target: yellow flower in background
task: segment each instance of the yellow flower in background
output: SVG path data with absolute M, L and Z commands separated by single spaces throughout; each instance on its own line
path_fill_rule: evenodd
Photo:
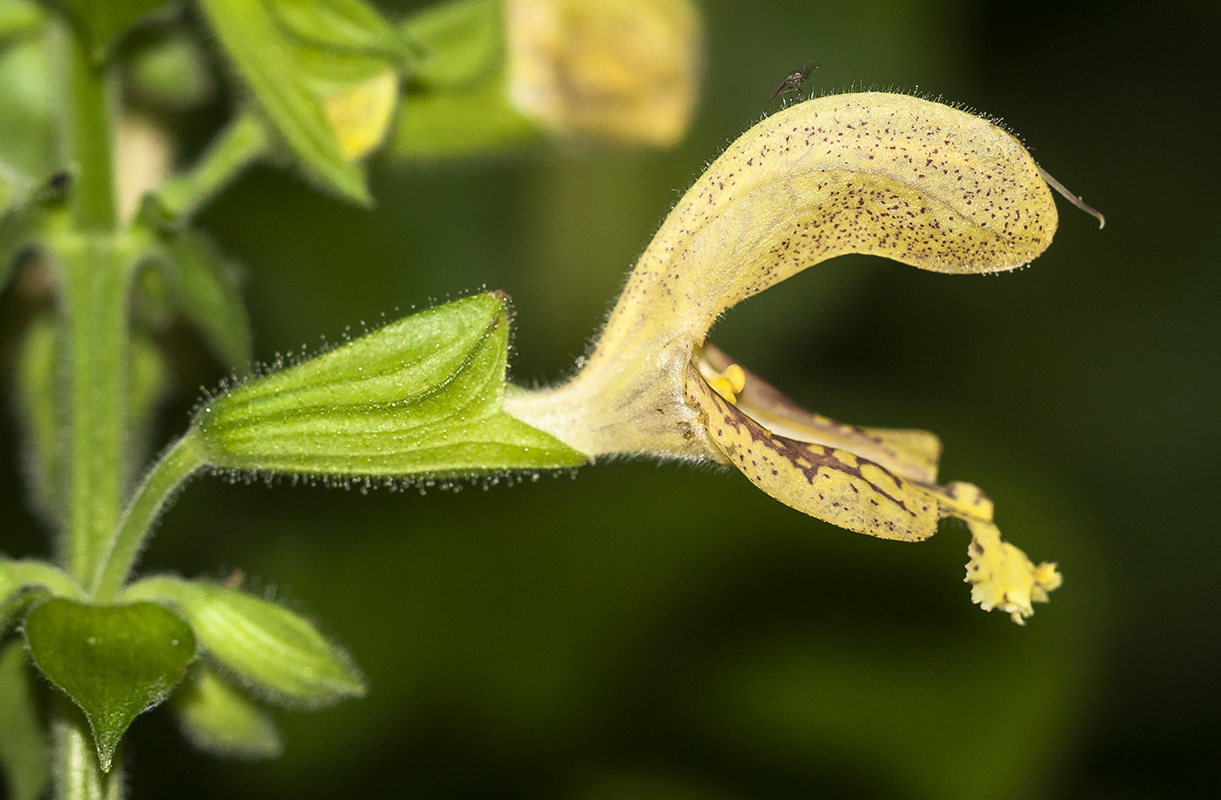
M 686 0 L 508 0 L 505 4 L 510 98 L 515 107 L 553 132 L 664 146 L 676 143 L 685 131 L 698 97 L 701 45 L 700 20 L 694 5 Z
M 397 110 L 399 95 L 399 76 L 396 70 L 388 69 L 371 77 L 326 95 L 323 100 L 325 114 L 344 156 L 351 161 L 356 161 L 375 150 L 383 141 Z
M 942 517 L 962 518 L 972 533 L 967 577 L 975 603 L 1007 612 L 1019 623 L 1061 583 L 1054 564 L 1035 565 L 1017 548 L 1000 539 L 989 498 L 967 483 L 937 484 L 940 441 L 924 431 L 860 428 L 807 412 L 705 340 L 708 330 L 728 308 L 818 262 L 844 253 L 870 253 L 938 272 L 979 273 L 1007 270 L 1029 263 L 1049 245 L 1059 220 L 1044 174 L 1015 137 L 979 117 L 905 95 L 866 93 L 825 97 L 795 105 L 764 120 L 735 141 L 680 200 L 638 262 L 589 359 L 571 381 L 553 389 L 517 392 L 506 398 L 506 411 L 588 455 L 641 454 L 715 462 L 736 467 L 755 485 L 791 507 L 847 529 L 886 539 L 917 541 L 933 536 Z

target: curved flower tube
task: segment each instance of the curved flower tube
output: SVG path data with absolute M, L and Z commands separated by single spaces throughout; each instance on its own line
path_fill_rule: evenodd
M 973 584 L 972 598 L 986 610 L 1000 608 L 1020 624 L 1061 580 L 1054 564 L 1033 565 L 1019 549 L 1001 540 L 987 496 L 969 483 L 936 484 L 940 442 L 923 431 L 871 429 L 845 425 L 802 409 L 705 340 L 718 316 L 735 304 L 823 260 L 846 253 L 870 253 L 938 272 L 981 273 L 1012 269 L 1030 262 L 1048 246 L 1057 227 L 1057 211 L 1042 171 L 1015 137 L 986 120 L 946 106 L 904 95 L 865 93 L 824 97 L 797 104 L 760 122 L 731 145 L 678 202 L 637 264 L 592 353 L 577 375 L 563 386 L 537 391 L 518 390 L 505 399 L 507 412 L 592 456 L 628 453 L 711 461 L 736 467 L 756 486 L 795 509 L 848 529 L 887 539 L 918 542 L 933 535 L 941 517 L 964 519 L 972 534 L 967 581 Z

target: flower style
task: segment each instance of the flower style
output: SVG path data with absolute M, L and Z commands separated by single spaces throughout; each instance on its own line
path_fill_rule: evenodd
M 985 120 L 939 104 L 903 95 L 863 93 L 824 97 L 797 104 L 760 122 L 731 145 L 679 201 L 637 264 L 592 353 L 578 374 L 563 386 L 537 391 L 516 390 L 505 399 L 505 411 L 593 457 L 623 453 L 712 461 L 738 468 L 751 482 L 785 504 L 846 529 L 888 539 L 917 542 L 933 536 L 941 517 L 964 519 L 972 535 L 967 573 L 973 600 L 986 610 L 1001 609 L 1020 625 L 1060 582 L 1055 564 L 1034 565 L 1022 551 L 1001 539 L 990 500 L 971 483 L 936 483 L 940 442 L 931 432 L 853 427 L 804 410 L 705 340 L 712 323 L 728 308 L 820 261 L 846 253 L 871 253 L 942 273 L 982 273 L 1012 269 L 1030 262 L 1048 246 L 1057 226 L 1057 211 L 1041 170 L 1015 137 Z

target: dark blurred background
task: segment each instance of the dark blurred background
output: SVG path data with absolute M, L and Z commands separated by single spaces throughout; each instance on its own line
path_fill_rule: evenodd
M 288 752 L 277 762 L 233 765 L 190 752 L 162 710 L 138 720 L 128 746 L 134 797 L 679 798 L 1165 798 L 1214 796 L 1221 778 L 1220 526 L 1217 521 L 1221 271 L 1217 270 L 1220 7 L 1210 2 L 1111 3 L 860 0 L 853 2 L 703 2 L 708 48 L 702 103 L 690 136 L 672 152 L 585 147 L 457 165 L 375 164 L 373 213 L 340 206 L 285 171 L 255 169 L 203 216 L 202 224 L 245 269 L 260 359 L 483 287 L 507 290 L 517 310 L 512 373 L 518 382 L 555 381 L 571 369 L 666 210 L 723 147 L 768 110 L 763 101 L 778 78 L 814 60 L 811 92 L 892 87 L 962 104 L 1005 120 L 1051 173 L 1108 215 L 1105 229 L 1063 202 L 1057 242 L 1029 268 L 993 277 L 945 277 L 862 256 L 828 262 L 733 310 L 712 334 L 715 342 L 808 406 L 850 423 L 934 429 L 945 443 L 942 477 L 976 482 L 994 497 L 1001 531 L 1036 560 L 1058 560 L 1066 582 L 1023 628 L 973 606 L 962 580 L 968 535 L 955 523 L 921 546 L 878 541 L 823 525 L 775 503 L 735 473 L 625 460 L 521 485 L 406 494 L 195 482 L 165 519 L 143 567 L 218 576 L 240 566 L 261 586 L 312 614 L 350 649 L 372 681 L 369 697 L 318 713 L 282 713 Z M 7 458 L 0 487 L 10 554 L 45 552 L 37 522 L 23 512 L 17 457 Z M 178 358 L 179 390 L 160 425 L 161 442 L 182 429 L 199 384 L 215 385 L 221 368 L 191 348 Z M 221 105 L 201 117 L 200 140 L 224 117 Z M 2 425 L 4 452 L 17 452 L 11 414 Z

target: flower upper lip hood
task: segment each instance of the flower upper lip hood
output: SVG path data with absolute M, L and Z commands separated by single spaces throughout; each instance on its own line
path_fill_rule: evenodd
M 1056 206 L 1035 162 L 1014 137 L 979 117 L 907 95 L 864 93 L 823 97 L 798 104 L 761 121 L 730 146 L 679 201 L 637 263 L 588 361 L 573 380 L 557 389 L 510 398 L 510 412 L 592 455 L 640 451 L 683 457 L 710 457 L 710 444 L 687 424 L 696 422 L 683 397 L 686 368 L 713 323 L 726 309 L 822 260 L 847 253 L 873 253 L 926 269 L 944 272 L 985 272 L 1011 269 L 1028 263 L 1047 247 L 1057 226 Z
M 916 541 L 932 536 L 941 517 L 966 519 L 973 538 L 968 575 L 976 602 L 1008 611 L 1018 622 L 1060 582 L 1054 564 L 1032 565 L 1018 549 L 1002 541 L 992 521 L 992 503 L 971 484 L 935 484 L 940 444 L 932 433 L 858 428 L 805 411 L 704 340 L 709 329 L 726 309 L 822 260 L 847 253 L 872 253 L 935 272 L 978 273 L 1010 270 L 1030 262 L 1049 245 L 1059 220 L 1045 175 L 1016 138 L 984 119 L 906 94 L 864 93 L 824 97 L 797 104 L 763 120 L 730 145 L 679 201 L 637 263 L 588 360 L 569 382 L 551 389 L 512 392 L 504 401 L 507 412 L 591 456 L 629 453 L 714 461 L 738 467 L 752 482 L 786 504 L 845 528 L 885 538 Z

